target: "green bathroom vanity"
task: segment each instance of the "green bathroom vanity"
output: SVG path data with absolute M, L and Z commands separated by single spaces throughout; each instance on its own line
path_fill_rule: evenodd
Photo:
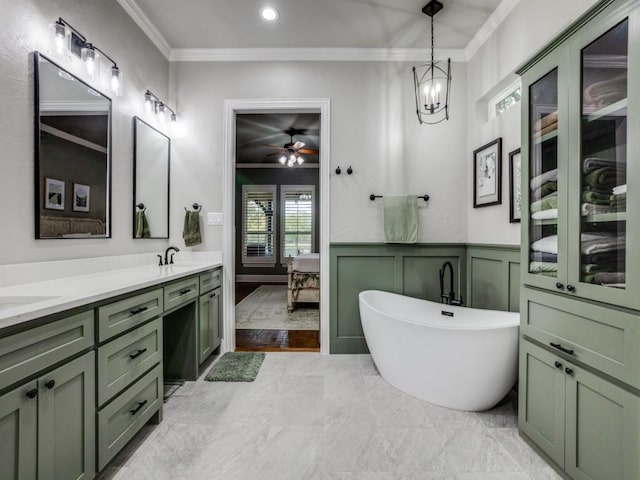
M 8 309 L 0 319 L 0 436 L 3 447 L 0 451 L 0 479 L 93 479 L 148 421 L 160 422 L 162 418 L 163 378 L 196 380 L 201 366 L 221 344 L 221 267 L 211 262 L 190 267 L 143 267 L 105 273 L 104 279 L 98 274 L 85 279 L 75 276 L 79 283 L 88 283 L 85 304 L 81 294 L 33 305 L 33 312 L 25 305 L 13 317 Z M 91 279 L 101 285 L 96 289 L 91 288 Z M 59 279 L 69 284 L 74 287 L 73 279 Z M 119 275 L 128 280 L 118 282 Z
M 519 70 L 523 83 L 522 114 L 523 193 L 521 273 L 522 271 L 519 412 L 519 426 L 522 437 L 533 445 L 567 478 L 597 480 L 638 480 L 640 476 L 640 262 L 640 218 L 638 214 L 640 167 L 640 93 L 640 2 L 636 0 L 609 0 L 600 2 Z

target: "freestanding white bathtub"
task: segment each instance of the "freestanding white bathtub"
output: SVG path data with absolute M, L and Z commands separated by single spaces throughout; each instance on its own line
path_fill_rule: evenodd
M 360 314 L 365 337 L 372 357 L 382 377 L 393 386 L 409 394 L 432 403 L 449 408 L 470 411 L 481 411 L 493 407 L 505 396 L 515 383 L 517 377 L 519 314 L 515 313 L 452 306 L 381 291 L 370 290 L 359 293 Z

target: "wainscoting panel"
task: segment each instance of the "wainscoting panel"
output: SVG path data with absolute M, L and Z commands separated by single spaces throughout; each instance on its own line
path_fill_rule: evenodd
M 468 245 L 466 259 L 468 273 L 467 278 L 467 289 L 471 294 L 469 306 L 474 308 L 491 309 L 505 311 L 519 311 L 520 283 L 520 251 L 518 246 Z
M 465 246 L 436 244 L 430 245 L 335 244 L 330 246 L 330 292 L 331 296 L 330 321 L 330 353 L 368 353 L 362 329 L 359 312 L 358 295 L 362 290 L 375 289 L 439 301 L 440 295 L 438 270 L 447 259 L 453 263 L 456 292 L 461 291 L 464 296 L 466 285 L 464 278 Z

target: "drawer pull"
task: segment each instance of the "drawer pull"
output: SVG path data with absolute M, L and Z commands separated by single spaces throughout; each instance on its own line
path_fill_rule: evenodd
M 135 315 L 143 312 L 149 309 L 145 306 L 141 306 L 130 311 L 131 316 L 132 315 Z
M 556 368 L 560 369 L 562 368 L 562 364 L 561 363 L 556 361 L 554 364 Z
M 212 294 L 211 294 L 209 298 L 213 298 L 217 296 L 216 295 L 218 294 L 214 293 Z
M 570 368 L 565 368 L 565 372 L 570 375 L 571 375 L 575 372 Z
M 551 346 L 565 353 L 572 355 L 574 355 L 574 350 L 572 349 L 568 349 L 563 347 L 562 345 L 551 342 L 550 341 L 550 346 Z
M 144 349 L 140 349 L 135 352 L 130 354 L 129 356 L 132 360 L 138 357 L 147 351 L 147 348 L 142 348 Z
M 35 389 L 30 390 L 26 392 L 26 396 L 30 399 L 32 399 L 36 398 L 38 394 L 38 390 L 34 388 Z
M 182 289 L 184 290 L 180 290 L 179 293 L 180 295 L 184 295 L 189 293 L 190 291 L 191 293 L 191 289 Z
M 50 380 L 45 383 L 45 387 L 48 389 L 53 389 L 55 385 L 55 380 L 51 379 L 53 380 Z
M 148 402 L 148 400 L 143 400 L 145 401 L 138 402 L 138 404 L 134 409 L 130 410 L 131 415 L 136 415 Z

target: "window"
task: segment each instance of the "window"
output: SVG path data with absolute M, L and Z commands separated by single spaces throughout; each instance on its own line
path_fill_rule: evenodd
M 295 256 L 301 253 L 310 253 L 314 251 L 314 223 L 315 185 L 303 185 L 299 186 L 283 185 L 281 189 L 281 231 L 282 245 L 281 252 L 283 265 L 288 256 Z
M 250 266 L 255 263 L 261 266 L 274 266 L 276 261 L 275 252 L 275 221 L 274 210 L 276 194 L 276 185 L 243 185 L 242 191 L 243 201 L 242 261 L 244 265 Z
M 489 103 L 489 118 L 493 118 L 498 116 L 511 107 L 521 101 L 521 90 L 520 79 L 512 84 L 506 89 L 492 99 Z

